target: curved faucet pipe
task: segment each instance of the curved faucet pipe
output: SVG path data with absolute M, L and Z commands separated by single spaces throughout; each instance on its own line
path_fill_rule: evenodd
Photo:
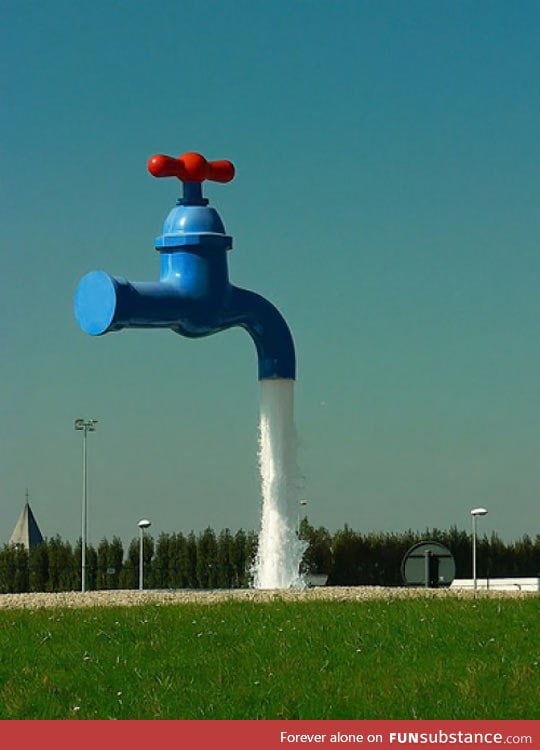
M 75 294 L 75 315 L 82 330 L 91 335 L 100 335 L 125 328 L 168 328 L 188 338 L 204 337 L 235 326 L 243 327 L 250 335 L 256 347 L 259 379 L 294 379 L 296 374 L 294 342 L 286 322 L 275 306 L 263 297 L 251 291 L 234 286 L 229 282 L 226 252 L 232 247 L 232 240 L 226 233 L 219 215 L 202 195 L 201 182 L 206 178 L 226 182 L 234 177 L 234 168 L 230 162 L 207 162 L 199 154 L 186 154 L 178 159 L 159 155 L 149 161 L 149 171 L 156 176 L 175 176 L 184 181 L 184 196 L 171 211 L 165 220 L 162 233 L 156 240 L 156 248 L 161 254 L 160 280 L 155 282 L 130 282 L 121 277 L 114 277 L 102 271 L 91 272 L 81 279 Z

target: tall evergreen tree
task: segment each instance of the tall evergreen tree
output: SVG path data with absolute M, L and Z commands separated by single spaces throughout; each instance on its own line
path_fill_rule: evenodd
M 120 577 L 120 584 L 122 588 L 129 589 L 134 589 L 138 588 L 139 582 L 138 574 L 139 566 L 139 539 L 132 539 L 129 545 L 126 559 L 124 563 Z
M 191 588 L 198 588 L 199 586 L 197 575 L 197 556 L 198 546 L 197 539 L 194 532 L 192 530 L 188 535 L 184 549 L 184 554 L 182 566 L 185 573 L 186 587 Z
M 152 564 L 153 585 L 157 588 L 162 589 L 170 587 L 169 578 L 169 567 L 172 549 L 174 542 L 169 534 L 161 533 L 158 538 L 155 548 L 155 555 Z
M 8 593 L 13 592 L 15 571 L 15 559 L 13 545 L 9 545 L 5 544 L 0 551 L 0 593 Z
M 96 583 L 97 589 L 106 589 L 110 588 L 107 572 L 108 568 L 109 546 L 110 546 L 108 540 L 102 539 L 99 544 L 97 550 L 97 562 Z
M 235 588 L 246 587 L 248 583 L 247 578 L 247 536 L 244 530 L 240 528 L 234 536 L 231 553 L 232 553 L 233 579 L 233 584 Z
M 246 536 L 245 543 L 245 565 L 244 580 L 242 584 L 245 587 L 250 587 L 253 583 L 255 562 L 258 549 L 258 537 L 257 533 L 253 531 L 249 531 Z
M 197 540 L 197 553 L 196 564 L 197 580 L 199 588 L 208 589 L 216 588 L 217 574 L 217 543 L 215 533 L 209 526 L 199 536 Z
M 46 541 L 48 552 L 48 569 L 49 575 L 47 585 L 47 590 L 55 592 L 73 590 L 80 587 L 80 542 L 78 549 L 74 552 L 69 542 L 65 542 L 60 536 L 56 535 Z M 87 547 L 86 560 L 86 578 L 88 590 L 95 588 L 95 584 L 97 561 L 97 556 L 94 549 L 94 561 L 92 565 L 92 547 Z
M 334 535 L 332 545 L 334 563 L 329 575 L 328 583 L 331 585 L 338 585 L 342 586 L 351 585 L 358 585 L 359 577 L 359 568 L 357 536 L 346 524 L 342 530 L 337 531 Z
M 230 530 L 227 528 L 220 532 L 217 542 L 217 549 L 216 558 L 217 568 L 216 583 L 219 588 L 232 588 L 235 584 L 234 546 L 234 541 Z
M 313 528 L 307 521 L 307 519 L 303 519 L 300 525 L 300 538 L 307 542 L 307 547 L 302 558 L 301 569 L 301 573 L 324 574 L 329 574 L 332 568 L 333 562 L 332 539 L 331 535 L 325 528 L 321 527 L 317 529 Z
M 186 540 L 182 533 L 171 534 L 169 542 L 168 573 L 169 588 L 178 589 L 186 588 L 188 578 L 187 573 L 184 568 L 185 550 Z
M 108 555 L 108 573 L 109 587 L 115 589 L 119 587 L 119 582 L 123 564 L 123 554 L 124 556 L 122 541 L 118 536 L 113 536 L 111 543 L 109 544 Z
M 97 584 L 97 561 L 98 561 L 96 548 L 89 544 L 88 543 L 86 554 L 86 566 L 87 588 L 89 591 L 96 590 Z
M 49 576 L 48 551 L 47 543 L 43 543 L 31 549 L 29 555 L 29 579 L 30 586 L 29 590 L 33 592 L 43 592 L 47 590 L 47 584 Z

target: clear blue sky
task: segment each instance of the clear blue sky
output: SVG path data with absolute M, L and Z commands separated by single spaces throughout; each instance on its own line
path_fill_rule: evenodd
M 297 411 L 304 496 L 310 522 L 334 530 L 346 523 L 361 531 L 469 527 L 469 508 L 484 504 L 490 511 L 479 527 L 509 540 L 539 532 L 540 458 L 540 252 L 539 248 L 540 6 L 537 2 L 406 1 L 155 0 L 151 3 L 3 0 L 1 12 L 0 387 L 0 543 L 8 540 L 24 502 L 25 487 L 42 532 L 75 541 L 80 532 L 82 438 L 72 427 L 76 416 L 99 419 L 98 432 L 89 437 L 91 542 L 116 534 L 129 541 L 143 515 L 153 521 L 152 531 L 258 528 L 260 505 L 256 455 L 259 388 L 253 343 L 240 329 L 192 342 L 165 331 L 127 331 L 94 339 L 79 331 L 72 313 L 72 294 L 81 275 L 97 268 L 138 281 L 158 278 L 158 258 L 152 243 L 179 191 L 174 180 L 154 180 L 145 170 L 151 154 L 200 151 L 210 159 L 229 158 L 238 168 L 234 182 L 205 188 L 236 244 L 229 256 L 231 281 L 269 297 L 285 315 L 295 338 L 298 361 Z

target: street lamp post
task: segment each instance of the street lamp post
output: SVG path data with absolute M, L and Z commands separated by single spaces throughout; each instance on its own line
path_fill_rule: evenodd
M 144 588 L 144 554 L 143 556 L 144 548 L 144 529 L 150 527 L 151 523 L 148 519 L 142 519 L 138 522 L 138 526 L 140 531 L 139 556 L 139 589 L 141 592 Z
M 299 505 L 297 521 L 297 534 L 298 538 L 300 536 L 301 516 L 301 508 L 307 506 L 307 500 L 303 499 L 299 500 Z
M 87 433 L 96 430 L 97 419 L 86 420 L 82 418 L 77 418 L 74 424 L 75 430 L 83 432 L 83 482 L 82 505 L 82 518 L 81 549 L 81 591 L 84 593 L 86 589 L 86 556 L 87 534 L 87 507 L 88 485 L 87 458 Z
M 472 562 L 473 584 L 473 589 L 476 596 L 477 590 L 477 517 L 486 515 L 488 511 L 484 508 L 476 508 L 471 510 L 472 522 Z

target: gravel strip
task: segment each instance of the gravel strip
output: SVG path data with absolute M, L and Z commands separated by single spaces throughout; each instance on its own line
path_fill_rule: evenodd
M 368 587 L 317 587 L 301 589 L 273 590 L 240 589 L 207 591 L 180 590 L 154 591 L 118 590 L 110 591 L 7 594 L 0 594 L 0 609 L 76 608 L 97 607 L 128 606 L 195 603 L 200 604 L 210 604 L 232 600 L 256 602 L 282 601 L 356 601 L 376 599 L 440 598 L 470 598 L 474 596 L 472 591 L 452 589 L 396 588 L 370 586 Z M 492 591 L 478 591 L 477 598 L 517 598 L 535 595 L 527 592 Z

